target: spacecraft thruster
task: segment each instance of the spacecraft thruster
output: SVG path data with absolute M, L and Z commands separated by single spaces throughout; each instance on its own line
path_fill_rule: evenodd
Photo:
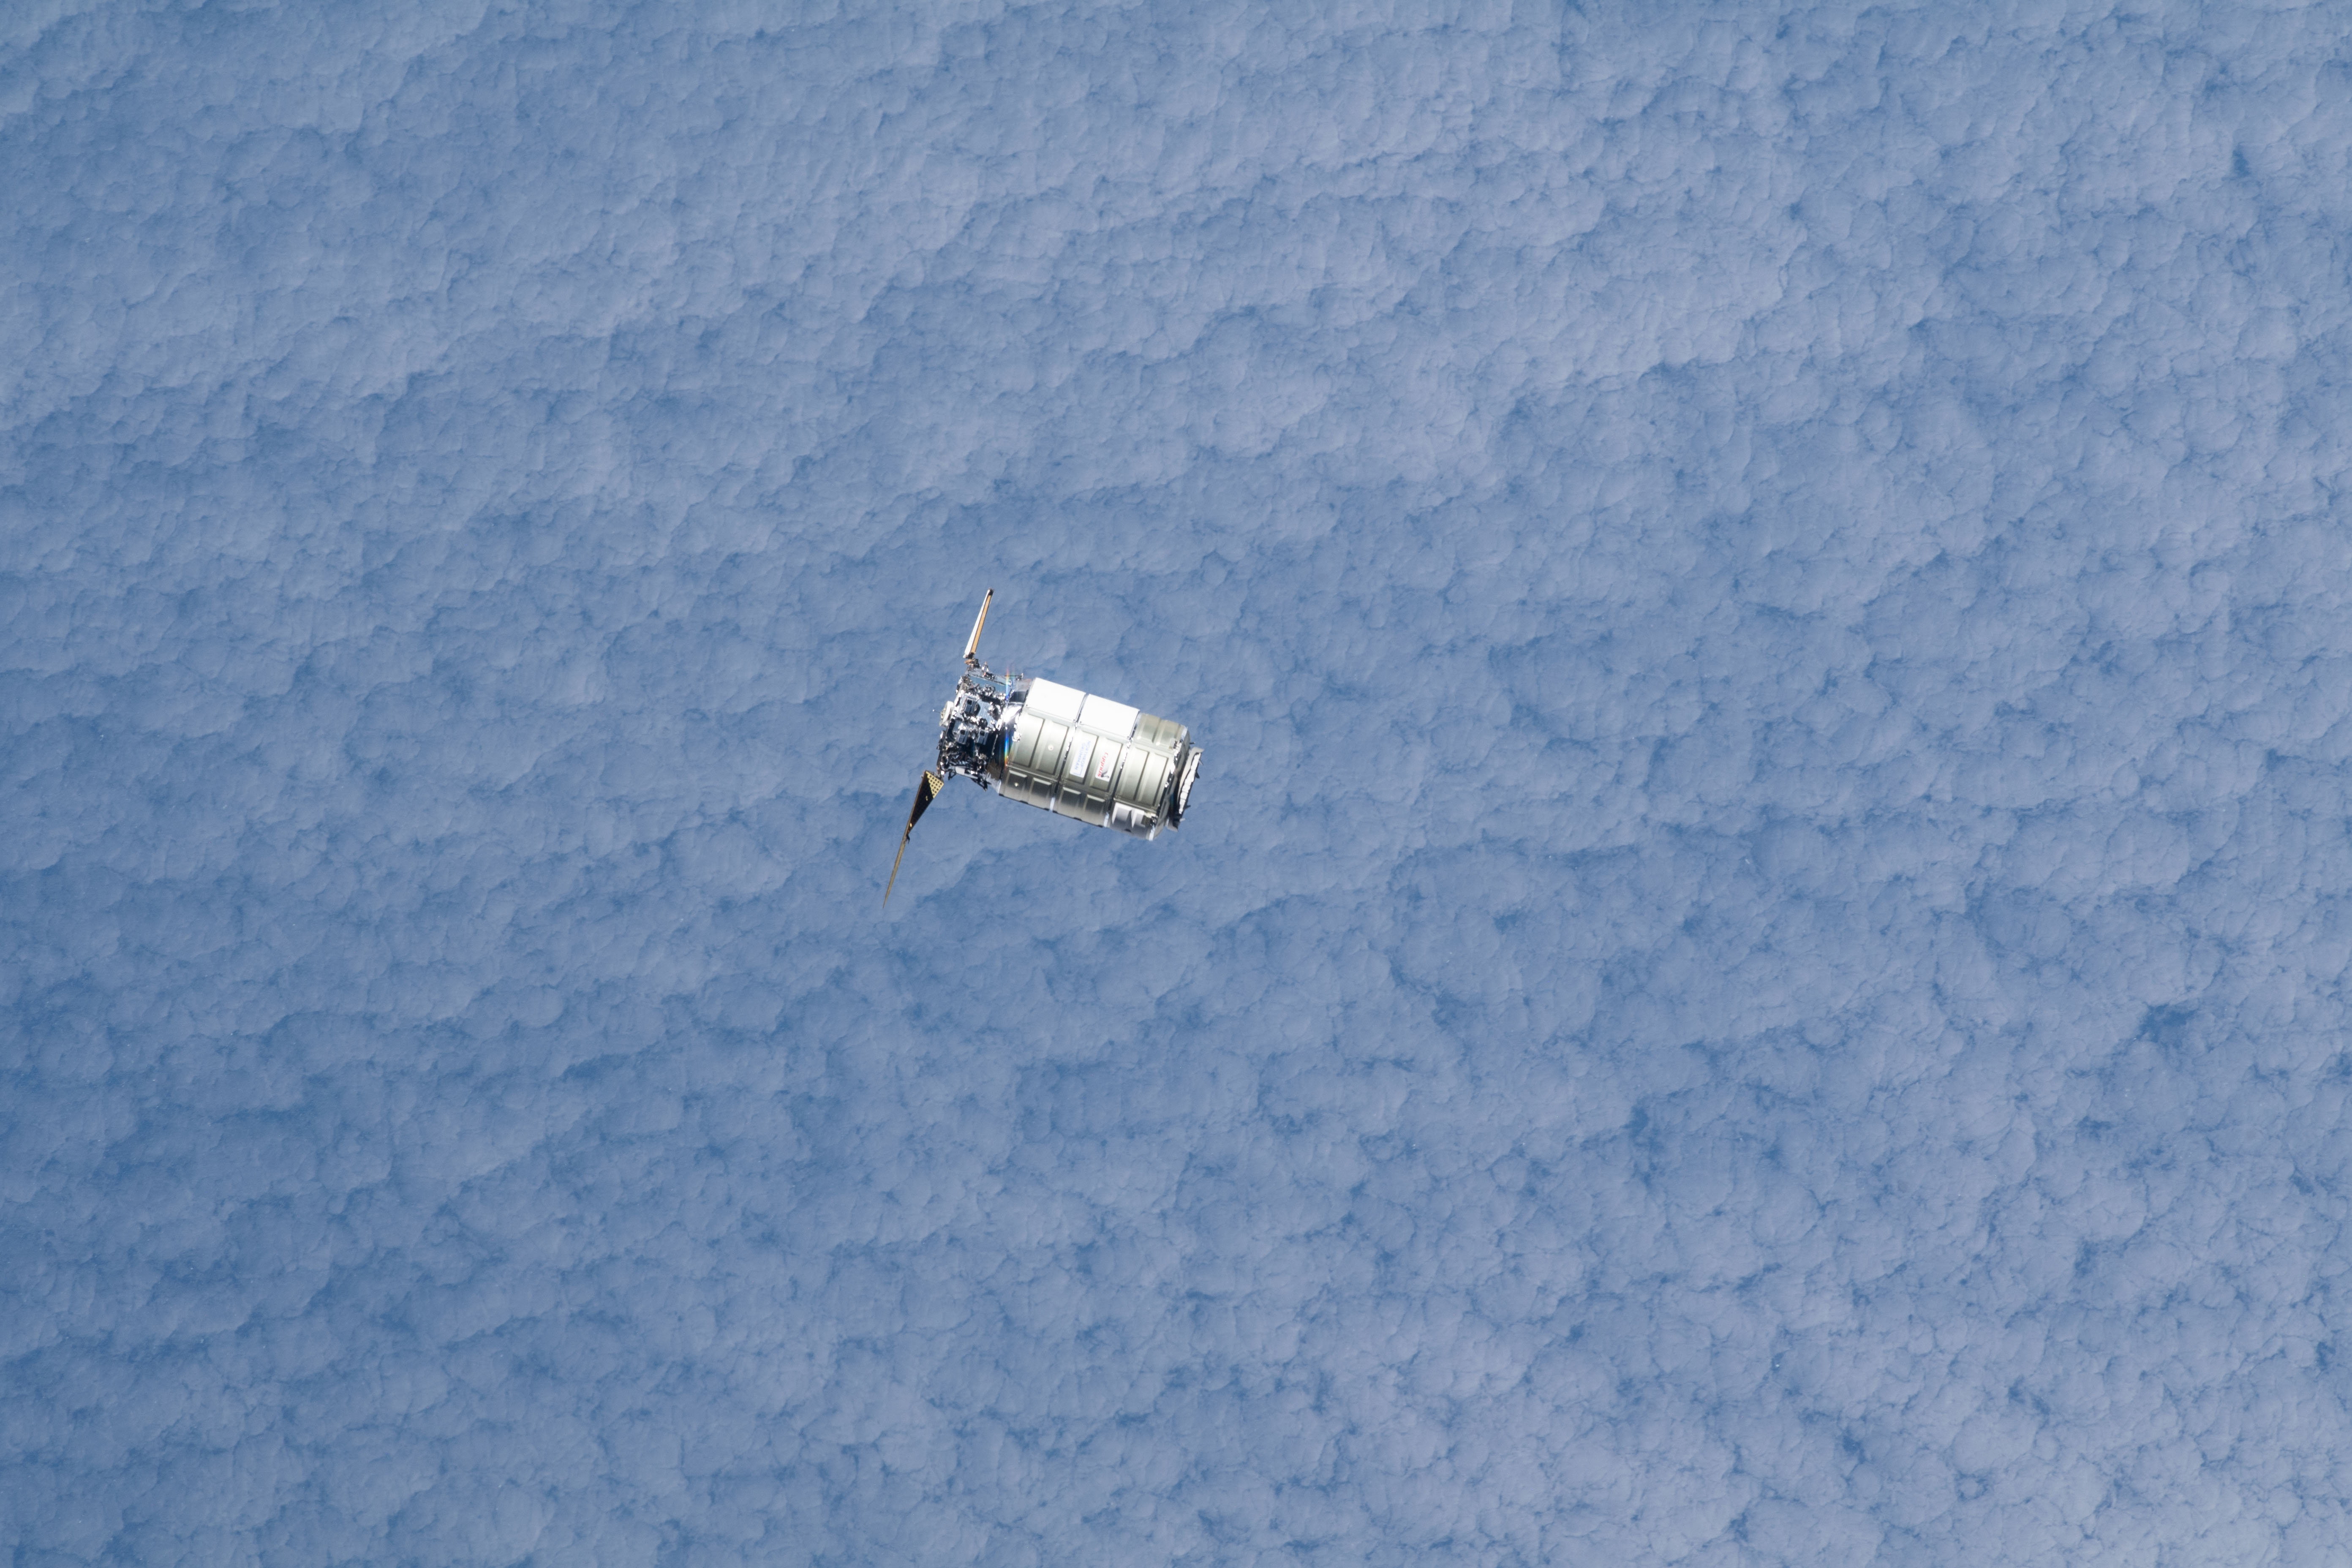
M 994 591 L 985 595 L 964 653 L 964 671 L 941 714 L 937 763 L 919 782 L 885 893 L 886 904 L 915 825 L 951 777 L 966 776 L 986 790 L 1083 822 L 1148 839 L 1181 825 L 1202 756 L 1185 726 L 1069 687 L 1010 672 L 999 674 L 979 660 L 977 649 Z

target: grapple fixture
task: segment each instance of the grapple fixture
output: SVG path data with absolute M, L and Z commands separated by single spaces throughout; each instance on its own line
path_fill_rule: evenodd
M 991 670 L 978 657 L 978 644 L 992 599 L 992 588 L 985 595 L 964 652 L 964 669 L 941 714 L 937 763 L 919 779 L 884 896 L 887 902 L 913 827 L 950 779 L 961 776 L 1007 797 L 1083 822 L 1147 839 L 1181 826 L 1202 755 L 1184 725 L 1045 679 Z

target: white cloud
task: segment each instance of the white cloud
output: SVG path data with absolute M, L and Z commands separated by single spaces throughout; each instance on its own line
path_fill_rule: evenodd
M 1377 14 L 969 8 L 892 14 L 457 5 L 394 35 L 280 12 L 28 12 L 0 132 L 21 210 L 0 243 L 0 1347 L 21 1396 L 0 1415 L 0 1510 L 27 1556 L 488 1562 L 1713 1561 L 2326 1558 L 2341 1552 L 2346 1356 L 2326 1272 L 2340 1169 L 2347 624 L 2341 535 L 2345 111 L 2324 74 L 2326 17 L 2032 16 L 1977 29 L 1828 7 L 1790 19 L 1522 26 L 1487 7 L 1418 30 Z M 995 584 L 994 653 L 1192 725 L 1210 760 L 1184 831 L 1148 847 L 952 790 L 917 836 L 887 919 L 879 883 L 972 600 Z

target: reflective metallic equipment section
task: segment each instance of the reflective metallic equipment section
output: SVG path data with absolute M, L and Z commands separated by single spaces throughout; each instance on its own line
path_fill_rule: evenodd
M 1003 759 L 1012 725 L 1018 713 L 1017 682 L 1011 678 L 999 678 L 981 665 L 966 671 L 941 713 L 938 768 L 941 777 L 964 776 L 991 788 L 1003 773 Z

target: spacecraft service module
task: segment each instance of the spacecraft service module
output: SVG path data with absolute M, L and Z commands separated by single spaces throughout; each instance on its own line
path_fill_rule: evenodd
M 994 590 L 985 594 L 964 653 L 964 671 L 941 714 L 937 764 L 920 777 L 885 890 L 886 905 L 913 827 L 950 777 L 964 776 L 988 789 L 1062 816 L 1147 839 L 1181 825 L 1202 756 L 1185 726 L 1052 681 L 992 670 L 978 658 L 978 646 Z

